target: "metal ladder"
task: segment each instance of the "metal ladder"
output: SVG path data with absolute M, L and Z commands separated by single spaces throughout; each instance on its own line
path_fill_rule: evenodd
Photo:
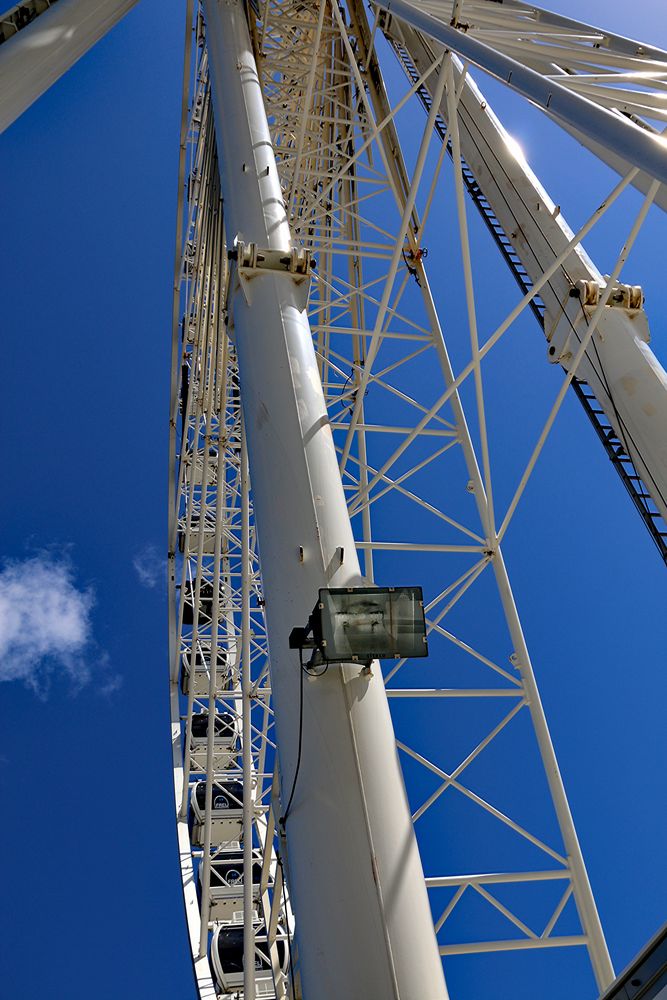
M 667 564 L 667 525 L 635 466 L 588 383 L 575 377 L 572 381 L 572 387 L 589 417 L 597 435 L 616 470 L 656 545 L 663 561 Z

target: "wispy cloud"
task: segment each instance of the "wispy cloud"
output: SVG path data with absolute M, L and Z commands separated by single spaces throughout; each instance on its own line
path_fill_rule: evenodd
M 91 674 L 90 662 L 106 658 L 94 649 L 91 619 L 95 598 L 91 588 L 80 589 L 75 583 L 73 569 L 68 560 L 58 559 L 48 553 L 41 553 L 23 560 L 6 562 L 0 572 L 0 681 L 21 680 L 38 693 L 45 694 L 53 674 L 65 674 L 76 690 L 89 682 Z
M 166 558 L 162 557 L 154 545 L 146 545 L 139 550 L 133 561 L 133 565 L 141 585 L 149 589 L 163 589 L 166 582 L 167 562 Z

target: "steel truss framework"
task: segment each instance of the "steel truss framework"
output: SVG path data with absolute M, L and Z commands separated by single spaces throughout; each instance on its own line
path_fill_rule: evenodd
M 494 480 L 483 362 L 525 308 L 541 319 L 561 294 L 558 277 L 571 288 L 589 264 L 578 243 L 627 184 L 643 180 L 632 170 L 577 235 L 564 228 L 546 259 L 503 226 L 468 162 L 470 65 L 378 9 L 369 23 L 362 4 L 267 0 L 247 9 L 293 244 L 313 249 L 317 264 L 311 278 L 308 312 L 355 538 L 369 582 L 424 582 L 431 656 L 425 667 L 399 660 L 384 674 L 417 833 L 421 843 L 440 954 L 446 958 L 492 952 L 514 953 L 509 975 L 520 976 L 523 955 L 538 950 L 586 951 L 599 989 L 609 985 L 613 974 L 504 564 L 500 546 L 566 392 L 599 325 L 610 322 L 606 304 L 658 186 L 649 182 L 647 199 L 566 363 L 563 384 L 506 509 L 501 511 Z M 291 789 L 277 759 L 261 581 L 253 518 L 235 350 L 226 328 L 229 269 L 210 96 L 203 15 L 195 8 L 186 77 L 181 188 L 186 191 L 176 279 L 172 431 L 174 454 L 170 556 L 172 568 L 172 734 L 181 867 L 199 995 L 300 995 L 298 954 L 289 902 L 287 844 L 276 832 Z M 661 119 L 663 78 L 613 55 L 591 66 L 591 39 L 516 4 L 456 3 L 453 15 L 470 34 L 548 76 L 568 76 L 563 85 L 607 106 L 635 115 Z M 448 149 L 463 276 L 462 317 L 452 321 L 469 336 L 469 359 L 455 375 L 424 255 L 424 235 L 445 175 Z M 464 193 L 477 194 L 478 207 L 491 209 L 504 255 L 522 281 L 523 298 L 488 339 L 479 330 Z M 246 979 L 232 987 L 211 973 L 209 955 L 220 918 L 210 884 L 215 861 L 242 850 L 246 874 L 261 851 L 262 875 L 256 899 L 249 879 L 230 920 L 244 923 Z M 239 834 L 226 840 L 216 833 L 215 790 L 231 780 L 241 787 Z M 419 100 L 426 106 L 422 140 L 406 165 L 399 138 L 400 114 Z M 379 61 L 385 32 L 409 77 L 402 97 L 389 99 Z M 649 486 L 646 501 L 653 523 L 661 516 Z M 204 809 L 194 807 L 196 783 L 204 782 Z M 221 740 L 216 720 L 231 728 L 231 740 Z M 200 716 L 207 715 L 206 736 L 198 737 Z M 639 78 L 642 99 L 628 89 Z M 611 84 L 609 64 L 621 67 Z
M 275 750 L 261 587 L 245 453 L 236 356 L 225 326 L 225 301 L 228 274 L 221 199 L 201 14 L 195 23 L 191 106 L 185 120 L 182 167 L 187 176 L 185 229 L 178 255 L 175 308 L 178 315 L 171 440 L 181 424 L 174 471 L 171 522 L 171 572 L 172 601 L 172 729 L 176 801 L 183 886 L 199 996 L 216 996 L 209 961 L 209 931 L 215 926 L 216 900 L 231 895 L 232 904 L 221 912 L 225 924 L 244 925 L 253 967 L 258 964 L 256 995 L 286 996 L 283 956 L 289 906 L 284 877 L 287 856 L 274 853 L 271 804 Z M 236 825 L 222 831 L 215 798 L 228 784 L 231 789 L 228 808 L 239 816 Z M 216 875 L 216 864 L 233 858 L 242 871 L 240 882 Z M 204 788 L 203 807 L 194 818 L 192 800 L 196 787 Z M 259 886 L 243 876 L 256 865 L 261 860 Z M 250 900 L 242 894 L 247 884 Z

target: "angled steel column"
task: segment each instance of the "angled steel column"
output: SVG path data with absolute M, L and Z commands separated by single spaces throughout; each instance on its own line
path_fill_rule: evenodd
M 136 0 L 59 0 L 56 4 L 0 46 L 0 132 L 4 131 L 17 118 L 118 22 L 135 5 Z
M 298 655 L 287 647 L 291 627 L 305 624 L 321 586 L 358 585 L 361 577 L 305 308 L 307 284 L 297 284 L 293 275 L 260 268 L 250 280 L 233 274 L 230 301 L 232 333 L 236 340 L 250 468 L 263 573 L 282 784 L 282 804 L 284 809 L 296 776 L 300 733 L 302 748 L 292 807 L 286 820 L 292 895 L 297 924 L 301 978 L 305 1000 L 443 1000 L 447 996 L 417 847 L 398 760 L 383 681 L 377 664 L 369 675 L 353 665 L 333 666 L 318 679 L 301 673 Z M 235 238 L 289 254 L 291 242 L 262 96 L 242 4 L 235 0 L 208 0 L 205 5 L 218 145 L 228 241 Z

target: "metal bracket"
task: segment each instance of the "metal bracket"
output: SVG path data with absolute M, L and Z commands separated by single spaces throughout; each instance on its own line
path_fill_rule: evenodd
M 258 247 L 254 242 L 245 243 L 237 240 L 233 249 L 228 252 L 228 260 L 236 260 L 239 272 L 247 279 L 254 277 L 259 272 L 268 270 L 277 273 L 290 275 L 299 282 L 308 279 L 315 264 L 312 254 L 312 249 L 304 247 L 295 247 L 285 250 L 278 250 Z
M 614 286 L 607 301 L 607 306 L 621 308 L 631 313 L 635 313 L 643 309 L 644 297 L 641 286 L 618 283 Z M 593 308 L 598 304 L 603 286 L 598 281 L 584 280 L 579 280 L 572 290 L 571 295 L 578 297 L 584 307 Z
M 569 296 L 562 305 L 562 311 L 551 327 L 547 327 L 547 356 L 550 363 L 559 364 L 567 370 L 577 348 L 580 335 L 579 330 L 587 324 L 598 305 L 606 287 L 603 281 L 589 280 L 580 280 L 570 289 Z M 595 334 L 596 342 L 601 342 L 614 335 L 614 331 L 623 330 L 648 344 L 650 337 L 647 318 L 643 308 L 644 298 L 641 286 L 617 283 L 613 286 Z M 581 373 L 580 378 L 586 377 Z

